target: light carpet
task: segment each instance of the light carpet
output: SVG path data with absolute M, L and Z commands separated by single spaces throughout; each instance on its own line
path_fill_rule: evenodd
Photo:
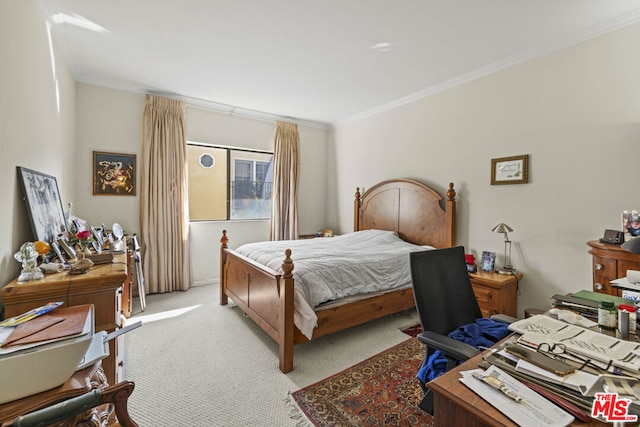
M 294 371 L 283 375 L 278 368 L 278 351 L 275 343 L 234 305 L 219 306 L 218 285 L 195 286 L 187 291 L 146 296 L 147 309 L 140 314 L 138 301 L 134 300 L 134 314 L 129 321 L 142 320 L 143 326 L 125 334 L 125 378 L 135 382 L 135 389 L 129 401 L 129 409 L 133 419 L 142 427 L 185 426 L 292 426 L 301 423 L 301 419 L 292 419 L 287 397 L 292 392 L 343 370 L 407 339 L 401 328 L 417 322 L 415 310 L 408 311 L 296 346 L 294 354 Z

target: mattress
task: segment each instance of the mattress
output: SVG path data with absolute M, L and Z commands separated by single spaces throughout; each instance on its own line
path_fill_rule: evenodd
M 380 230 L 365 230 L 327 238 L 262 242 L 246 244 L 238 248 L 237 252 L 272 269 L 280 272 L 286 249 L 291 249 L 294 266 L 293 274 L 295 282 L 294 293 L 294 323 L 307 338 L 311 339 L 313 330 L 316 326 L 317 318 L 313 309 L 321 304 L 360 294 L 379 293 L 411 287 L 411 278 L 408 253 L 434 248 L 427 246 L 420 246 L 403 241 L 395 232 Z

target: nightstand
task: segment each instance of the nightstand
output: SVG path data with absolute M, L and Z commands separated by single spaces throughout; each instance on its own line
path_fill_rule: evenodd
M 512 274 L 507 274 L 491 273 L 483 271 L 469 274 L 473 290 L 481 310 L 483 317 L 489 317 L 496 314 L 505 314 L 514 317 L 517 315 L 517 288 L 519 280 L 524 276 L 520 273 Z

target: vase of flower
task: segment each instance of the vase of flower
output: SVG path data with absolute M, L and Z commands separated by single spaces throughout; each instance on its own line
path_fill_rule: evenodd
M 81 247 L 81 252 L 86 256 L 92 255 L 91 251 L 88 246 L 90 242 L 92 242 L 91 236 L 91 232 L 88 230 L 84 230 L 77 233 L 76 237 Z
M 83 252 L 84 256 L 89 256 L 93 254 L 89 248 L 87 243 L 86 243 L 82 245 L 82 254 Z

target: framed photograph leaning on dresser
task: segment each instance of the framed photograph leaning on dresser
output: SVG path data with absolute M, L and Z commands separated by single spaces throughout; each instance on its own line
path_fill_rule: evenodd
M 625 234 L 625 238 L 640 236 L 640 210 L 626 210 L 622 212 L 622 228 Z
M 23 197 L 25 201 L 35 240 L 42 240 L 50 243 L 56 241 L 59 234 L 67 231 L 66 223 L 56 178 L 46 174 L 22 167 L 18 166 L 17 169 L 22 189 Z

